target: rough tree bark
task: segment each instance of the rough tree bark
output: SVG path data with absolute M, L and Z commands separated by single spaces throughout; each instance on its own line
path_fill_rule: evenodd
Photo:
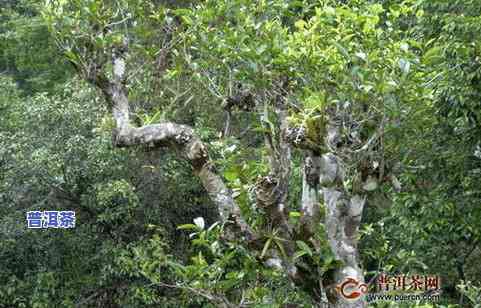
M 330 302 L 330 307 L 343 308 L 351 308 L 366 307 L 366 303 L 363 296 L 351 299 L 344 297 L 341 293 L 342 283 L 346 282 L 350 278 L 354 280 L 353 290 L 347 290 L 350 295 L 353 291 L 360 292 L 365 292 L 367 287 L 363 286 L 364 282 L 364 277 L 363 272 L 359 265 L 358 246 L 358 232 L 366 197 L 358 194 L 352 194 L 346 190 L 343 183 L 345 172 L 343 165 L 339 157 L 335 154 L 336 144 L 339 137 L 339 128 L 331 123 L 328 127 L 326 139 L 327 148 L 335 150 L 322 155 L 320 166 L 320 183 L 324 203 L 327 209 L 325 224 L 329 242 L 332 251 L 337 259 L 342 261 L 342 266 L 335 272 L 334 279 L 334 283 L 328 287 L 328 291 Z
M 285 133 L 288 126 L 287 121 L 287 109 L 281 98 L 275 104 L 275 109 L 278 119 L 278 128 L 276 132 L 274 127 L 265 127 L 265 143 L 268 150 L 268 158 L 270 170 L 270 174 L 259 179 L 256 186 L 256 190 L 257 204 L 265 210 L 271 220 L 271 224 L 280 230 L 281 233 L 286 239 L 292 237 L 292 229 L 288 222 L 288 216 L 286 203 L 289 191 L 289 180 L 291 173 L 291 146 L 285 138 Z M 265 102 L 265 111 L 263 117 L 268 119 L 267 108 L 267 102 Z
M 321 148 L 319 145 L 312 144 L 306 137 L 307 132 L 305 127 L 291 129 L 289 138 L 293 144 L 304 151 L 302 203 L 301 210 L 301 230 L 299 237 L 305 240 L 309 240 L 316 246 L 312 235 L 316 232 L 320 219 L 319 207 L 321 199 L 326 208 L 325 226 L 330 247 L 336 259 L 342 262 L 342 266 L 335 271 L 334 280 L 329 286 L 323 286 L 321 277 L 319 277 L 320 288 L 319 305 L 323 306 L 344 308 L 365 307 L 366 304 L 362 297 L 351 299 L 343 297 L 340 291 L 341 284 L 352 278 L 358 285 L 350 285 L 351 289 L 345 290 L 350 296 L 353 291 L 365 291 L 363 273 L 359 265 L 357 242 L 358 231 L 365 202 L 365 197 L 358 195 L 353 195 L 344 188 L 344 176 L 345 172 L 342 162 L 336 154 L 340 137 L 338 126 L 333 122 L 326 126 L 325 146 Z M 327 305 L 324 293 L 325 291 L 329 301 Z
M 306 150 L 304 154 L 304 159 L 302 168 L 303 180 L 302 186 L 301 219 L 301 234 L 304 239 L 308 239 L 317 232 L 320 221 L 320 201 L 319 197 L 320 167 L 320 163 L 321 159 L 318 153 L 311 150 Z
M 286 205 L 291 167 L 291 143 L 287 119 L 288 109 L 279 99 L 274 105 L 280 124 L 276 142 L 266 135 L 266 145 L 270 154 L 270 162 L 271 174 L 260 178 L 256 186 L 257 205 L 263 207 L 272 225 L 280 230 L 280 234 L 285 240 L 285 255 L 275 264 L 282 268 L 294 283 L 302 287 L 306 286 L 305 274 L 298 269 L 292 260 L 295 250 L 295 240 L 301 237 L 316 246 L 312 239 L 320 222 L 319 200 L 321 191 L 327 210 L 326 224 L 329 242 L 336 258 L 342 261 L 343 265 L 336 274 L 335 285 L 340 284 L 347 278 L 354 278 L 362 282 L 364 277 L 358 265 L 357 248 L 357 236 L 364 200 L 363 196 L 349 194 L 344 188 L 342 182 L 343 172 L 342 165 L 334 153 L 326 153 L 321 158 L 318 146 L 306 141 L 304 149 L 305 157 L 303 167 L 303 185 L 301 215 L 301 234 L 295 232 L 288 222 Z M 126 87 L 125 56 L 126 48 L 120 48 L 112 54 L 112 78 L 108 78 L 96 68 L 89 71 L 83 71 L 87 80 L 102 91 L 111 110 L 116 125 L 112 135 L 113 144 L 118 147 L 126 147 L 142 145 L 154 148 L 165 147 L 178 151 L 181 156 L 189 161 L 195 174 L 199 177 L 205 189 L 218 210 L 221 221 L 231 223 L 231 231 L 240 233 L 246 240 L 255 241 L 259 239 L 243 218 L 240 209 L 223 180 L 215 171 L 209 159 L 206 146 L 189 126 L 168 122 L 137 127 L 130 125 L 130 116 L 128 95 Z M 327 302 L 321 277 L 317 277 L 319 283 L 310 290 L 320 307 L 327 307 Z M 365 303 L 361 300 L 356 302 L 347 302 L 337 293 L 330 302 L 329 307 L 364 307 Z M 328 143 L 336 133 L 331 129 Z
M 130 115 L 128 95 L 125 85 L 126 80 L 124 51 L 120 50 L 113 53 L 112 70 L 112 76 L 111 80 L 97 70 L 85 72 L 88 81 L 99 88 L 104 94 L 116 124 L 112 134 L 113 144 L 117 147 L 128 147 L 138 145 L 145 145 L 151 147 L 169 147 L 178 151 L 182 157 L 189 161 L 195 174 L 199 177 L 204 187 L 217 208 L 220 217 L 223 222 L 232 222 L 248 240 L 253 240 L 255 236 L 251 229 L 242 217 L 240 209 L 234 201 L 231 193 L 220 176 L 214 170 L 209 158 L 206 146 L 189 126 L 169 122 L 135 127 L 130 124 Z
M 280 254 L 274 251 L 264 263 L 269 266 L 281 264 L 290 279 L 298 285 L 303 285 L 303 276 L 294 263 L 294 256 L 296 251 L 293 228 L 288 221 L 287 199 L 289 194 L 289 185 L 291 173 L 292 154 L 291 153 L 291 145 L 286 137 L 286 133 L 288 128 L 288 113 L 285 96 L 281 95 L 276 95 L 273 105 L 277 118 L 276 125 L 270 122 L 268 114 L 268 108 L 267 99 L 264 99 L 263 119 L 265 144 L 267 149 L 270 172 L 267 176 L 259 177 L 255 189 L 257 206 L 264 209 L 267 215 L 270 227 L 268 232 L 277 232 L 277 236 L 283 239 L 283 250 Z

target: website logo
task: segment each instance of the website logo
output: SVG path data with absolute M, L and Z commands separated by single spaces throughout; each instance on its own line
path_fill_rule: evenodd
M 367 293 L 368 289 L 368 285 L 361 281 L 356 279 L 357 278 L 348 277 L 341 283 L 337 286 L 336 285 L 336 289 L 339 293 L 344 299 L 349 300 L 355 301 L 363 295 Z

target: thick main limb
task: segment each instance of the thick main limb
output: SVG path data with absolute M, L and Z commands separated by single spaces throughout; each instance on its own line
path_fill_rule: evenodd
M 110 107 L 116 125 L 113 134 L 113 144 L 118 147 L 128 147 L 138 145 L 146 145 L 152 147 L 168 147 L 179 151 L 182 157 L 188 160 L 193 168 L 194 173 L 199 177 L 204 187 L 217 208 L 222 221 L 232 220 L 244 235 L 252 239 L 255 236 L 241 215 L 240 209 L 233 199 L 230 191 L 226 186 L 220 176 L 215 172 L 209 159 L 206 146 L 189 126 L 168 122 L 137 127 L 131 126 L 128 96 L 125 86 L 125 61 L 122 53 L 113 53 L 113 77 L 111 81 L 99 72 L 87 72 L 87 79 L 102 91 Z

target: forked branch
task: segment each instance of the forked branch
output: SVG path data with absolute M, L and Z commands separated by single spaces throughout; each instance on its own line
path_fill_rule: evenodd
M 146 145 L 153 148 L 166 147 L 174 149 L 180 153 L 182 157 L 190 162 L 194 172 L 200 179 L 204 187 L 217 208 L 220 217 L 223 222 L 232 221 L 236 227 L 240 229 L 243 235 L 252 240 L 256 236 L 242 217 L 240 209 L 234 200 L 229 189 L 225 185 L 222 179 L 215 171 L 210 161 L 206 147 L 190 126 L 169 122 L 135 127 L 130 124 L 130 116 L 128 94 L 125 84 L 125 47 L 113 52 L 112 60 L 112 79 L 108 78 L 98 70 L 85 72 L 88 81 L 100 89 L 104 95 L 111 110 L 116 125 L 113 132 L 113 144 L 117 147 L 128 147 L 138 145 Z

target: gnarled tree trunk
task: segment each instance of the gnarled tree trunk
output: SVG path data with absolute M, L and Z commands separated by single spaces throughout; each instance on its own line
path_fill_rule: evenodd
M 316 268 L 310 272 L 300 271 L 295 264 L 295 241 L 301 239 L 311 243 L 314 247 L 319 248 L 313 237 L 320 223 L 320 198 L 321 194 L 327 207 L 326 226 L 329 242 L 336 258 L 343 262 L 343 266 L 336 272 L 334 289 L 348 278 L 363 282 L 363 274 L 358 264 L 357 247 L 357 237 L 364 201 L 362 196 L 349 194 L 343 187 L 343 170 L 342 165 L 334 153 L 326 153 L 321 158 L 318 145 L 299 143 L 295 135 L 297 146 L 304 149 L 303 184 L 300 233 L 289 224 L 286 204 L 291 170 L 291 138 L 287 121 L 288 111 L 285 103 L 281 98 L 274 102 L 279 124 L 276 141 L 266 133 L 266 145 L 268 149 L 271 173 L 267 176 L 259 178 L 256 188 L 257 205 L 264 209 L 272 226 L 279 230 L 279 234 L 285 241 L 285 255 L 273 262 L 284 271 L 294 283 L 310 292 L 320 307 L 327 307 L 327 301 L 321 277 L 314 277 L 317 282 L 306 279 L 316 273 Z M 214 170 L 210 161 L 206 146 L 189 126 L 169 122 L 135 127 L 130 124 L 130 116 L 128 96 L 126 86 L 125 62 L 124 57 L 126 48 L 114 51 L 112 61 L 112 78 L 108 78 L 103 74 L 95 69 L 85 72 L 86 79 L 102 91 L 110 107 L 116 126 L 113 132 L 113 144 L 118 147 L 141 145 L 152 147 L 168 147 L 176 151 L 191 164 L 194 174 L 198 176 L 216 207 L 222 222 L 230 222 L 229 232 L 236 232 L 250 242 L 257 242 L 259 238 L 242 217 L 240 209 L 223 180 Z M 336 291 L 330 301 L 329 307 L 365 307 L 364 300 L 348 301 Z M 334 133 L 329 133 L 328 144 Z
M 320 167 L 320 182 L 323 201 L 327 210 L 325 224 L 329 242 L 331 249 L 337 259 L 343 263 L 336 271 L 334 277 L 334 283 L 328 287 L 328 291 L 331 307 L 348 308 L 366 307 L 366 303 L 363 294 L 367 291 L 367 287 L 364 283 L 364 277 L 363 272 L 360 266 L 358 251 L 358 233 L 366 197 L 358 194 L 353 194 L 346 190 L 344 186 L 344 179 L 345 171 L 341 160 L 335 153 L 336 145 L 338 138 L 338 128 L 334 125 L 328 125 L 328 134 L 326 138 L 327 148 L 335 150 L 324 154 L 322 157 Z

